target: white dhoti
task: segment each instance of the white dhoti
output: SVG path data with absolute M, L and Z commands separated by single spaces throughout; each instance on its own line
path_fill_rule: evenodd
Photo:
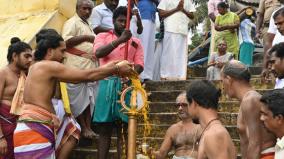
M 162 51 L 162 42 L 156 41 L 156 46 L 154 54 L 155 63 L 153 73 L 153 80 L 159 80 L 161 79 L 160 74 L 160 62 Z
M 93 112 L 94 109 L 95 99 L 97 92 L 97 83 L 95 82 L 90 82 L 88 83 L 84 83 L 74 84 L 68 83 L 67 86 L 68 93 L 70 104 L 71 110 L 74 117 L 78 117 L 90 104 L 91 111 L 89 112 Z
M 208 66 L 206 78 L 208 80 L 220 80 L 221 78 L 220 74 L 221 70 L 221 69 L 214 66 L 210 66 L 209 68 Z
M 174 155 L 172 159 L 193 159 L 195 158 L 184 156 L 176 156 Z
M 144 69 L 142 73 L 141 74 L 141 78 L 144 79 L 148 79 L 152 80 L 153 79 L 153 75 L 155 62 L 154 54 L 155 48 L 155 24 L 152 20 L 142 19 L 143 31 L 141 35 L 139 36 L 144 50 Z
M 164 38 L 162 44 L 162 51 L 160 65 L 160 70 L 161 78 L 170 79 L 175 79 L 184 80 L 186 79 L 187 63 L 188 53 L 187 36 L 182 34 L 173 33 L 167 32 L 164 33 Z

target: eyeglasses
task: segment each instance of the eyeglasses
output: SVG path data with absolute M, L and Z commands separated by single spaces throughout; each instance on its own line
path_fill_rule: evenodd
M 175 107 L 179 108 L 180 106 L 184 108 L 188 106 L 188 103 L 175 103 Z

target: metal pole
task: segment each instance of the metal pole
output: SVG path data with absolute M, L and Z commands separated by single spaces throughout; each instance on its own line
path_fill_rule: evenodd
M 128 133 L 128 146 L 127 159 L 136 159 L 136 138 L 137 124 L 136 115 L 132 114 L 129 114 Z

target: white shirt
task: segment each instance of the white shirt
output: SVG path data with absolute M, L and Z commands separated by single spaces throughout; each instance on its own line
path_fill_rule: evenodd
M 104 3 L 102 3 L 94 8 L 91 15 L 90 19 L 92 28 L 95 28 L 99 26 L 106 28 L 112 29 L 114 28 L 112 19 L 113 15 L 113 12 L 109 9 L 108 9 Z
M 276 78 L 275 86 L 274 89 L 280 89 L 284 88 L 284 79 L 282 79 Z
M 284 37 L 278 30 L 276 25 L 275 24 L 273 16 L 274 16 L 275 12 L 279 10 L 279 9 L 283 7 L 283 4 L 282 7 L 279 8 L 273 12 L 270 19 L 269 28 L 267 32 L 273 34 L 275 34 L 275 36 L 273 40 L 272 45 L 273 46 L 276 44 L 278 44 L 282 42 L 284 42 Z
M 180 11 L 179 11 L 167 17 L 164 21 L 165 31 L 175 33 L 187 35 L 188 33 L 188 25 L 190 20 L 185 14 Z M 180 0 L 161 0 L 158 6 L 158 9 L 165 10 L 171 10 L 177 7 L 178 5 Z M 196 11 L 194 6 L 192 2 L 192 0 L 184 0 L 184 9 L 187 11 L 191 12 L 195 12 Z
M 277 142 L 275 146 L 275 154 L 274 159 L 283 159 L 284 157 L 284 138 L 283 136 L 280 140 L 278 137 Z

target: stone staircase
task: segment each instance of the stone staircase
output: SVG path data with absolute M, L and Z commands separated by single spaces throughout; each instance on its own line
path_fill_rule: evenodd
M 188 80 L 182 81 L 152 81 L 146 83 L 146 90 L 150 93 L 149 100 L 150 101 L 149 120 L 152 127 L 151 133 L 146 139 L 147 144 L 149 144 L 153 149 L 158 150 L 163 140 L 166 131 L 170 125 L 179 121 L 178 117 L 176 113 L 177 109 L 178 108 L 174 107 L 175 100 L 178 94 L 186 89 L 193 80 L 200 79 L 205 79 L 206 68 L 193 68 L 188 70 Z M 239 107 L 239 102 L 234 99 L 229 99 L 224 95 L 222 95 L 219 105 L 219 112 L 218 112 L 220 119 L 225 126 L 228 130 L 239 152 L 240 144 L 239 138 L 236 127 L 237 115 Z M 88 141 L 83 141 L 80 143 L 90 142 L 89 146 L 82 147 L 78 147 L 74 150 L 72 155 L 72 159 L 95 159 L 97 151 L 96 148 L 96 143 L 95 138 L 92 142 Z M 261 67 L 250 67 L 250 70 L 253 75 L 251 80 L 251 84 L 261 93 L 269 89 L 273 89 L 273 82 L 262 84 L 259 75 L 261 71 Z M 137 142 L 142 142 L 143 138 L 143 121 L 140 119 L 138 119 L 138 123 Z M 110 158 L 113 159 L 117 158 L 116 155 L 115 144 L 116 146 L 116 137 L 112 137 L 112 140 L 110 154 Z M 221 88 L 222 87 L 220 81 L 214 81 L 215 85 Z

